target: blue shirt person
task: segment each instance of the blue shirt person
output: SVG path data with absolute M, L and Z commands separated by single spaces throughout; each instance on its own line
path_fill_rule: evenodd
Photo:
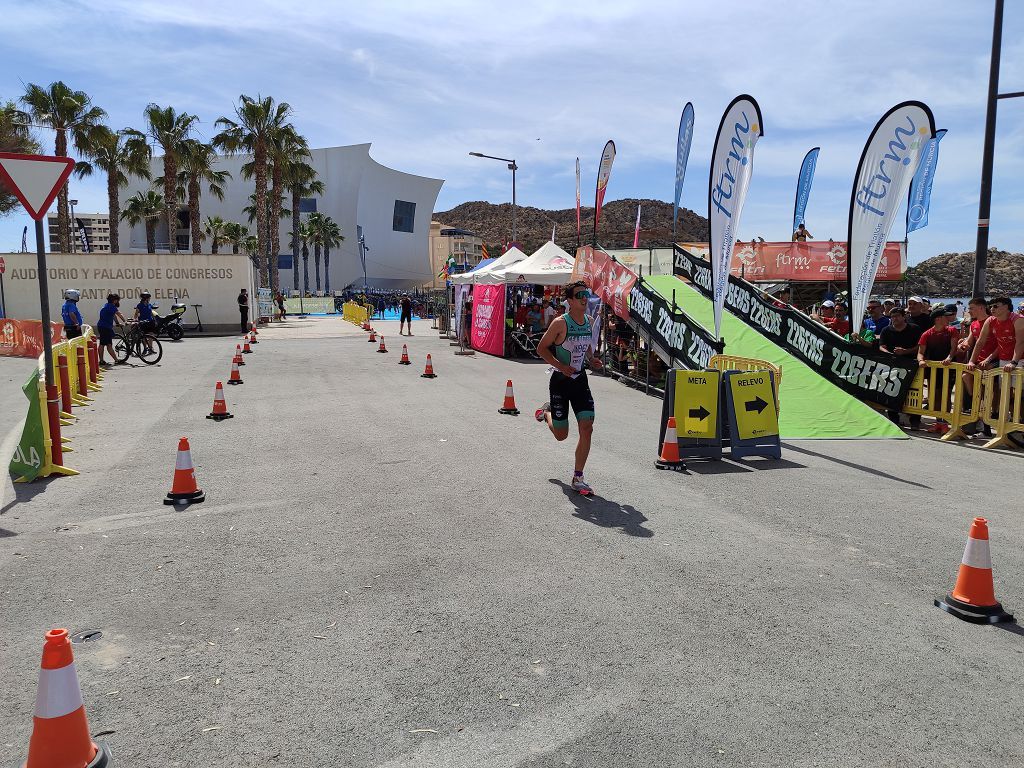
M 77 305 L 80 295 L 79 291 L 75 289 L 69 289 L 65 294 L 66 300 L 62 307 L 61 312 L 62 318 L 65 328 L 65 333 L 68 338 L 75 338 L 81 335 L 81 327 L 83 324 L 83 319 Z
M 97 325 L 100 346 L 99 353 L 99 362 L 102 366 L 107 364 L 104 356 L 107 351 L 116 362 L 113 346 L 114 328 L 116 320 L 124 324 L 125 321 L 119 310 L 120 295 L 111 292 L 107 297 L 107 303 L 101 308 Z
M 153 319 L 153 307 L 150 302 L 151 294 L 144 292 L 140 296 L 140 302 L 135 308 L 135 319 L 141 322 L 151 322 Z

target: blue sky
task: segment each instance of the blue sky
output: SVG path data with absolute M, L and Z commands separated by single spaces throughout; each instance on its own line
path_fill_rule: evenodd
M 468 200 L 509 201 L 511 180 L 501 164 L 468 156 L 470 150 L 517 159 L 519 203 L 559 209 L 574 205 L 574 162 L 581 157 L 584 201 L 591 200 L 600 153 L 607 138 L 615 139 L 618 151 L 607 198 L 646 197 L 672 199 L 675 141 L 680 110 L 687 101 L 695 103 L 696 125 L 682 204 L 706 216 L 709 155 L 720 116 L 732 97 L 745 91 L 759 100 L 765 124 L 739 237 L 788 238 L 798 165 L 809 147 L 822 146 L 807 216 L 809 230 L 819 238 L 845 238 L 850 189 L 861 149 L 877 118 L 898 101 L 917 98 L 930 105 L 945 136 L 933 194 L 930 226 L 910 236 L 910 263 L 947 251 L 974 250 L 993 1 L 940 0 L 912 7 L 860 0 L 773 3 L 748 1 L 602 2 L 351 2 L 227 0 L 212 3 L 99 0 L 92 2 L 5 3 L 0 98 L 18 97 L 28 82 L 44 84 L 61 78 L 109 112 L 112 127 L 141 126 L 142 109 L 151 101 L 199 115 L 201 136 L 211 137 L 217 116 L 230 115 L 239 93 L 271 95 L 294 106 L 294 122 L 315 147 L 372 142 L 371 156 L 396 169 L 446 179 L 437 204 L 438 211 Z M 990 243 L 1007 250 L 1024 251 L 1024 99 L 1000 101 Z M 1024 3 L 1008 3 L 1004 24 L 1001 91 L 1024 91 Z M 100 178 L 72 184 L 81 212 L 106 210 L 105 184 Z M 0 252 L 17 248 L 27 216 L 0 218 Z M 897 223 L 890 237 L 904 234 Z

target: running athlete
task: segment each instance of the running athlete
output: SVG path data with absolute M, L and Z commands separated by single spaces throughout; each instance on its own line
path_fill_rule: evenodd
M 567 314 L 554 318 L 538 345 L 537 351 L 541 358 L 553 366 L 549 385 L 550 401 L 535 412 L 537 422 L 546 422 L 556 440 L 563 441 L 568 438 L 568 412 L 571 407 L 578 421 L 579 438 L 575 453 L 575 466 L 571 487 L 582 495 L 589 495 L 594 491 L 584 479 L 584 469 L 590 450 L 595 414 L 595 406 L 584 365 L 589 362 L 590 366 L 596 369 L 601 367 L 601 360 L 593 356 L 592 329 L 590 319 L 586 314 L 587 303 L 591 295 L 584 281 L 576 281 L 566 286 L 565 294 L 570 306 Z

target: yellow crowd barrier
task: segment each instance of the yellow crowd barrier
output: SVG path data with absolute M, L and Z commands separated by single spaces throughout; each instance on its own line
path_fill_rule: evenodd
M 1021 400 L 1024 387 L 1024 371 L 1019 369 L 1009 372 L 998 370 L 982 371 L 978 369 L 969 372 L 964 364 L 957 363 L 944 365 L 939 361 L 924 361 L 919 367 L 901 412 L 910 415 L 924 416 L 947 422 L 951 428 L 940 438 L 945 441 L 954 441 L 968 438 L 964 427 L 982 421 L 992 429 L 995 437 L 983 446 L 989 448 L 1015 445 L 1009 436 L 1016 432 L 1024 432 L 1024 405 Z M 972 396 L 968 396 L 965 378 L 971 382 Z
M 343 319 L 354 324 L 361 325 L 368 320 L 371 315 L 370 311 L 364 306 L 354 301 L 347 301 L 342 306 L 342 315 Z
M 749 371 L 769 370 L 774 374 L 775 388 L 776 410 L 780 410 L 780 396 L 782 377 L 782 367 L 763 360 L 720 354 L 711 357 L 708 364 L 709 368 L 724 372 L 732 370 Z

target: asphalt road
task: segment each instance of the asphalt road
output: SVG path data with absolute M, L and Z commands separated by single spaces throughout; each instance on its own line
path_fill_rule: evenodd
M 159 368 L 116 368 L 74 428 L 68 462 L 81 476 L 4 489 L 0 528 L 0 762 L 19 765 L 27 750 L 43 632 L 51 626 L 103 631 L 101 639 L 74 646 L 92 732 L 105 732 L 117 766 L 424 766 L 620 768 L 626 766 L 1018 766 L 1024 763 L 1024 631 L 973 626 L 938 611 L 931 600 L 952 588 L 973 514 L 990 517 L 997 595 L 1009 609 L 1024 613 L 1024 523 L 1021 457 L 923 440 L 806 442 L 787 444 L 783 460 L 692 464 L 688 474 L 658 472 L 652 465 L 661 402 L 606 378 L 591 377 L 597 403 L 595 443 L 587 475 L 600 496 L 587 500 L 569 491 L 573 443 L 556 443 L 531 413 L 546 396 L 545 368 L 478 355 L 460 358 L 421 321 L 408 341 L 383 322 L 390 354 L 376 354 L 363 333 L 337 319 L 297 320 L 264 332 L 242 371 L 244 385 L 226 388 L 231 421 L 208 421 L 215 380 L 227 377 L 234 340 L 203 338 L 168 346 Z M 164 505 L 179 436 L 188 435 L 205 503 L 180 511 Z M 0 360 L 1 427 L 12 429 L 29 361 Z M 498 415 L 506 378 L 513 378 L 521 417 Z M 421 379 L 425 353 L 432 352 L 438 379 Z M 398 366 L 402 340 L 409 344 L 413 366 Z

